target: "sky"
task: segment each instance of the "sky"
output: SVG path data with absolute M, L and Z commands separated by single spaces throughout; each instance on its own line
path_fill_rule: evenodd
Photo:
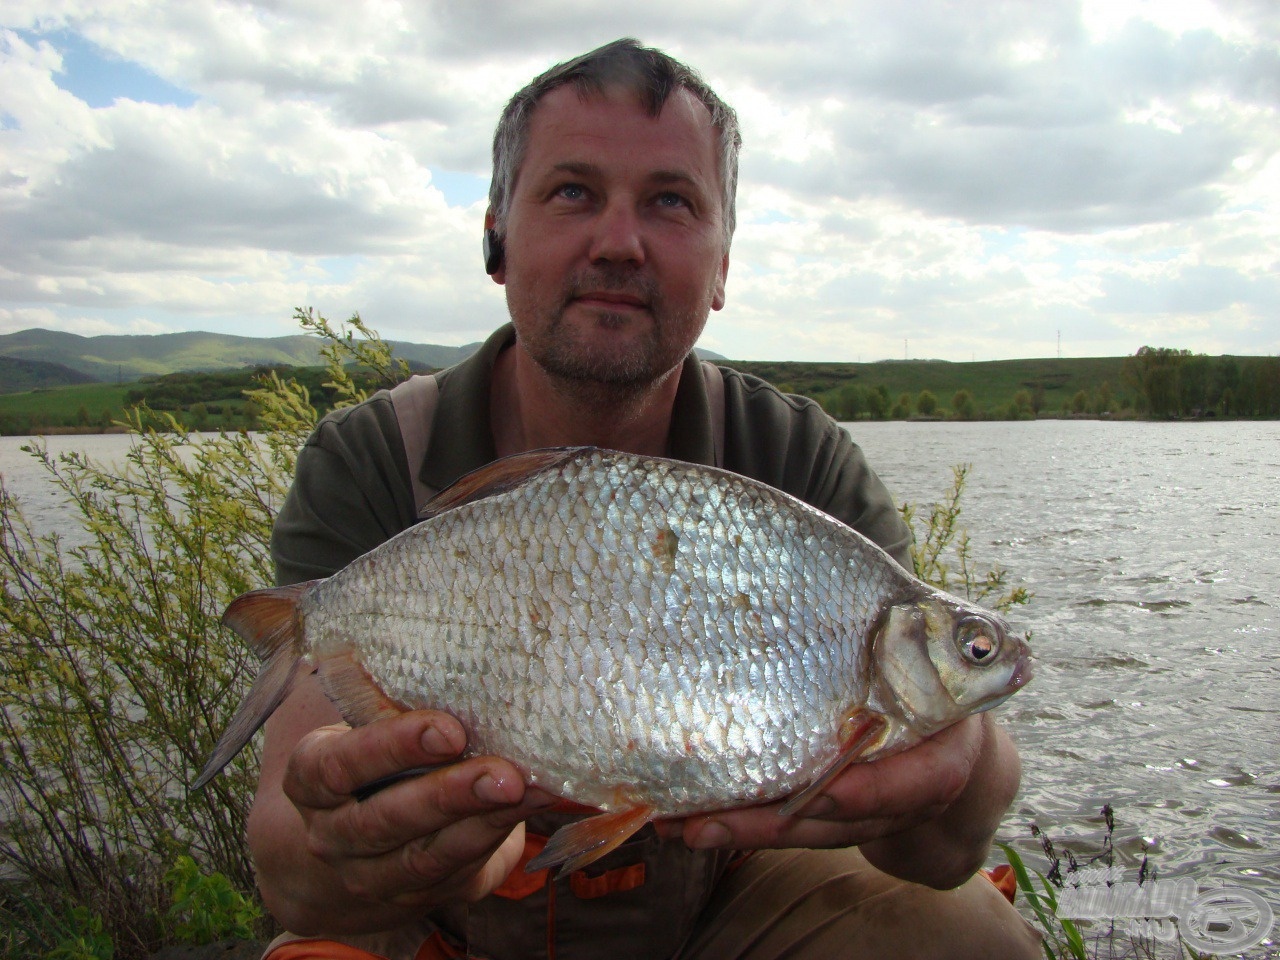
M 507 317 L 503 291 L 483 272 L 480 247 L 493 125 L 507 98 L 543 69 L 620 36 L 634 36 L 691 64 L 739 114 L 745 140 L 725 310 L 713 313 L 699 345 L 739 360 L 992 359 L 1128 355 L 1145 345 L 1247 355 L 1280 354 L 1280 10 L 1275 0 L 954 0 L 775 2 L 764 0 L 663 0 L 605 5 L 591 0 L 261 0 L 0 0 L 0 334 L 36 327 L 86 334 L 209 331 L 256 336 L 297 334 L 294 307 L 311 306 L 336 322 L 357 313 L 386 339 L 459 345 L 481 340 Z

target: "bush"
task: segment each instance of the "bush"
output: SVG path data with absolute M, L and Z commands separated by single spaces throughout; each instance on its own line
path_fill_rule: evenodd
M 970 466 L 962 464 L 954 466 L 952 483 L 942 500 L 932 505 L 927 516 L 921 516 L 913 504 L 902 504 L 900 511 L 915 536 L 911 551 L 914 574 L 920 579 L 952 593 L 961 594 L 974 601 L 985 603 L 1001 611 L 1007 611 L 1013 606 L 1028 603 L 1032 595 L 1023 587 L 1008 587 L 1006 570 L 997 566 L 983 572 L 978 572 L 967 531 L 959 523 L 962 497 Z
M 182 855 L 164 878 L 170 884 L 171 902 L 166 919 L 170 925 L 173 938 L 181 942 L 202 945 L 225 939 L 249 939 L 253 937 L 256 925 L 263 913 L 256 902 L 235 889 L 226 876 L 220 873 L 203 874 L 190 856 Z
M 18 927 L 35 917 L 79 916 L 86 950 L 106 936 L 120 959 L 142 955 L 164 932 L 168 891 L 163 869 L 183 856 L 253 897 L 253 872 L 242 837 L 258 768 L 256 751 L 246 750 L 205 791 L 188 790 L 257 670 L 250 654 L 218 621 L 234 596 L 272 581 L 267 545 L 274 517 L 292 479 L 297 452 L 317 418 L 306 389 L 271 372 L 251 397 L 263 433 L 191 438 L 174 419 L 142 409 L 131 414 L 132 446 L 123 465 L 97 462 L 77 453 L 53 458 L 38 441 L 29 446 L 77 515 L 82 535 L 73 546 L 56 534 L 37 534 L 0 480 L 0 648 L 6 668 L 0 678 L 0 850 L 6 870 L 24 878 L 23 895 L 0 900 L 0 922 Z M 389 361 L 389 351 L 353 317 L 356 330 L 372 339 L 358 343 L 307 310 L 297 314 L 307 330 L 326 338 L 333 388 L 349 403 L 365 396 L 342 369 L 344 357 L 377 362 L 388 379 L 407 372 Z

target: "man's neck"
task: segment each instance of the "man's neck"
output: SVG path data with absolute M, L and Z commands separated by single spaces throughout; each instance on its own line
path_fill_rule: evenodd
M 666 456 L 672 411 L 679 382 L 680 366 L 659 381 L 639 391 L 615 389 L 605 384 L 572 384 L 562 382 L 539 367 L 516 342 L 499 355 L 493 367 L 490 396 L 490 424 L 499 457 L 542 447 L 590 445 L 649 455 Z

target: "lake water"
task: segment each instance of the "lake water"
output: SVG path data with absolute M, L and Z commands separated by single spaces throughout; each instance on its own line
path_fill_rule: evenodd
M 972 463 L 961 516 L 981 567 L 998 564 L 1036 594 L 1031 604 L 1013 611 L 1015 627 L 1032 630 L 1037 661 L 1035 682 L 1003 707 L 1002 717 L 1022 748 L 1023 792 L 1007 816 L 1001 839 L 1017 842 L 1032 866 L 1048 869 L 1027 828 L 1032 821 L 1079 855 L 1096 852 L 1106 832 L 1098 810 L 1107 802 L 1117 811 L 1115 842 L 1128 879 L 1134 879 L 1144 846 L 1161 877 L 1193 877 L 1200 886 L 1247 886 L 1264 895 L 1280 915 L 1280 507 L 1280 424 L 1269 422 L 1171 423 L 1043 421 L 976 423 L 858 423 L 849 428 L 896 497 L 924 506 L 942 496 L 955 463 Z M 25 438 L 0 438 L 0 471 L 10 489 L 22 496 L 35 526 L 74 534 L 38 466 L 19 450 Z M 80 449 L 106 459 L 122 458 L 128 439 L 120 436 L 50 437 L 50 450 Z
M 1249 886 L 1267 898 L 1280 916 L 1280 485 L 1280 424 L 1272 422 L 1172 423 L 1043 421 L 965 424 L 859 423 L 850 429 L 897 498 L 924 505 L 940 498 L 955 463 L 972 463 L 961 514 L 981 563 L 997 563 L 1036 594 L 1030 605 L 1013 611 L 1014 626 L 1032 629 L 1036 679 L 1003 708 L 1003 717 L 1020 745 L 1024 764 L 1022 793 L 1007 817 L 1001 838 L 1016 840 L 1029 861 L 1045 862 L 1025 826 L 1033 821 L 1078 854 L 1096 852 L 1106 831 L 1098 810 L 1109 802 L 1117 812 L 1116 845 L 1132 881 L 1146 842 L 1151 862 L 1164 877 L 1194 877 L 1199 885 Z

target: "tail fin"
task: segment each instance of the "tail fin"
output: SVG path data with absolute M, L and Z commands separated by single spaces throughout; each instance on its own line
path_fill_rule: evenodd
M 300 634 L 298 630 L 297 607 L 300 599 L 317 581 L 253 591 L 236 598 L 223 614 L 222 623 L 236 632 L 264 662 L 257 678 L 215 747 L 214 751 L 194 785 L 199 790 L 217 775 L 246 744 L 291 691 L 300 661 Z

